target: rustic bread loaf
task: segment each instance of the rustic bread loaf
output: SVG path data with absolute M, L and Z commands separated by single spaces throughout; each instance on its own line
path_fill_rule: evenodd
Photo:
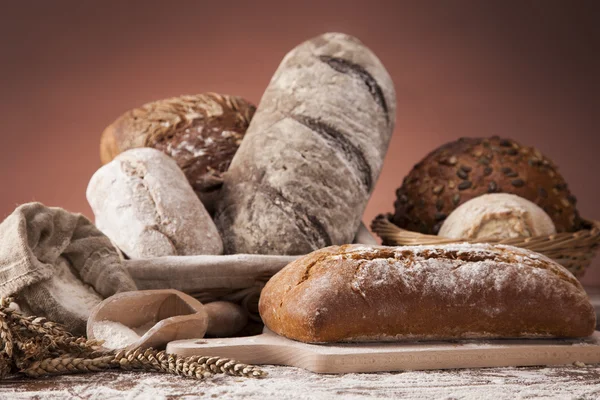
M 437 246 L 392 247 L 353 245 L 326 248 L 300 258 L 284 268 L 268 282 L 262 292 L 259 304 L 260 315 L 268 328 L 280 335 L 304 342 L 316 342 L 490 338 L 547 337 L 583 337 L 594 333 L 595 313 L 581 284 L 564 268 L 542 255 L 525 250 L 507 246 L 457 244 Z
M 480 196 L 466 202 L 453 211 L 444 222 L 438 234 L 443 237 L 458 239 L 471 239 L 486 238 L 501 239 L 521 237 L 545 236 L 557 233 L 550 217 L 538 206 L 530 201 L 515 195 L 504 193 L 495 193 Z
M 542 208 L 551 218 L 555 225 L 557 232 L 569 232 L 578 230 L 581 223 L 576 207 L 576 199 L 570 192 L 566 183 L 554 164 L 535 148 L 523 146 L 512 140 L 492 137 L 490 138 L 464 138 L 444 145 L 435 150 L 418 163 L 406 177 L 397 192 L 393 222 L 402 228 L 427 234 L 437 234 L 446 217 L 458 206 L 473 198 L 483 194 L 500 192 L 514 194 L 533 202 Z
M 264 94 L 246 135 L 224 178 L 223 197 L 214 218 L 222 234 L 226 253 L 303 254 L 333 244 L 350 243 L 357 230 L 365 207 L 379 174 L 394 126 L 396 102 L 392 80 L 378 58 L 355 38 L 340 33 L 327 33 L 301 44 L 285 56 Z
M 118 247 L 131 258 L 143 258 L 178 255 L 222 254 L 222 243 L 215 225 L 174 160 L 158 150 L 147 148 L 140 148 L 126 151 L 98 170 L 91 179 L 87 189 L 87 198 L 95 215 L 97 227 L 113 240 Z
M 231 161 L 241 142 L 255 110 L 255 106 L 240 97 L 208 93 L 204 94 L 183 96 L 161 100 L 149 103 L 125 113 L 104 130 L 101 140 L 101 159 L 104 165 L 122 152 L 137 147 L 151 147 L 162 151 L 172 157 L 183 171 L 194 189 L 209 211 L 214 208 L 214 202 L 218 201 L 219 191 L 222 184 L 221 174 L 227 170 Z

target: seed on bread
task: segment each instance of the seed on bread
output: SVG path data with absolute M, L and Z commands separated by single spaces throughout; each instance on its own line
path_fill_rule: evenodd
M 421 196 L 417 184 L 403 184 L 400 193 L 415 203 L 422 198 L 426 203 L 423 208 L 409 212 L 406 205 L 399 202 L 392 220 L 404 229 L 432 234 L 438 222 L 434 219 L 439 198 L 444 200 L 444 212 L 448 214 L 463 203 L 473 198 L 486 193 L 512 193 L 532 201 L 548 212 L 559 232 L 571 232 L 579 229 L 581 221 L 575 206 L 575 200 L 562 177 L 557 171 L 555 165 L 535 148 L 520 145 L 512 140 L 492 137 L 488 138 L 467 138 L 446 144 L 431 153 L 421 161 L 420 168 L 413 169 L 408 176 L 422 181 L 427 175 L 433 179 L 427 186 L 427 192 Z M 436 187 L 441 184 L 445 187 L 440 193 Z M 563 199 L 567 199 L 569 206 L 565 206 Z M 446 163 L 439 163 L 443 158 Z M 554 208 L 555 203 L 559 209 Z

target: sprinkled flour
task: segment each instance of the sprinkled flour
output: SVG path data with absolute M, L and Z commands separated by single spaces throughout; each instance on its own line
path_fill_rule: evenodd
M 261 366 L 270 376 L 260 380 L 218 375 L 203 382 L 170 375 L 146 373 L 108 372 L 93 374 L 63 376 L 38 380 L 5 380 L 0 388 L 0 398 L 27 399 L 34 397 L 41 400 L 70 398 L 93 399 L 185 399 L 208 398 L 228 399 L 232 398 L 293 400 L 316 399 L 358 399 L 379 398 L 466 400 L 491 398 L 495 400 L 516 399 L 597 399 L 600 395 L 600 365 L 581 367 L 574 366 L 546 367 L 494 368 L 453 370 L 413 371 L 385 373 L 322 375 L 291 367 Z
M 87 319 L 92 309 L 102 301 L 102 297 L 95 292 L 92 287 L 82 282 L 80 278 L 73 273 L 69 264 L 63 257 L 59 257 L 56 263 L 56 270 L 54 275 L 47 282 L 47 288 L 54 298 L 63 308 L 68 313 L 74 315 L 83 320 Z
M 131 344 L 140 339 L 141 336 L 154 325 L 153 321 L 136 328 L 130 328 L 118 322 L 105 320 L 98 322 L 94 325 L 94 335 L 96 339 L 105 341 L 103 345 L 105 348 L 112 349 L 120 349 L 126 347 Z

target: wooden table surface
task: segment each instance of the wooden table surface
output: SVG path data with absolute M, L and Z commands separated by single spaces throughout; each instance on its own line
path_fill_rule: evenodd
M 34 380 L 17 378 L 0 382 L 0 398 L 21 399 L 63 399 L 67 398 L 86 399 L 157 399 L 186 398 L 300 399 L 331 398 L 355 399 L 372 398 L 434 399 L 469 399 L 494 398 L 493 400 L 534 398 L 553 399 L 600 399 L 600 365 L 578 366 L 549 367 L 498 368 L 433 371 L 411 371 L 395 373 L 329 375 L 319 375 L 295 368 L 287 367 L 264 366 L 270 376 L 260 380 L 219 375 L 203 382 L 169 375 L 132 372 L 107 372 L 91 374 L 65 376 Z

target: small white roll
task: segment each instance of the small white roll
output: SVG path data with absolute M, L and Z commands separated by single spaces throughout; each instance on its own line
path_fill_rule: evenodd
M 91 179 L 87 189 L 87 199 L 95 215 L 97 227 L 115 242 L 117 246 L 131 258 L 145 258 L 178 255 L 222 254 L 223 248 L 222 241 L 215 225 L 175 161 L 160 151 L 150 148 L 137 148 L 122 153 L 95 173 Z
M 464 203 L 450 214 L 440 229 L 438 236 L 456 239 L 472 239 L 487 238 L 500 239 L 520 237 L 528 237 L 548 235 L 556 233 L 555 227 L 551 219 L 546 212 L 532 202 L 516 195 L 503 193 L 496 193 L 479 196 Z

